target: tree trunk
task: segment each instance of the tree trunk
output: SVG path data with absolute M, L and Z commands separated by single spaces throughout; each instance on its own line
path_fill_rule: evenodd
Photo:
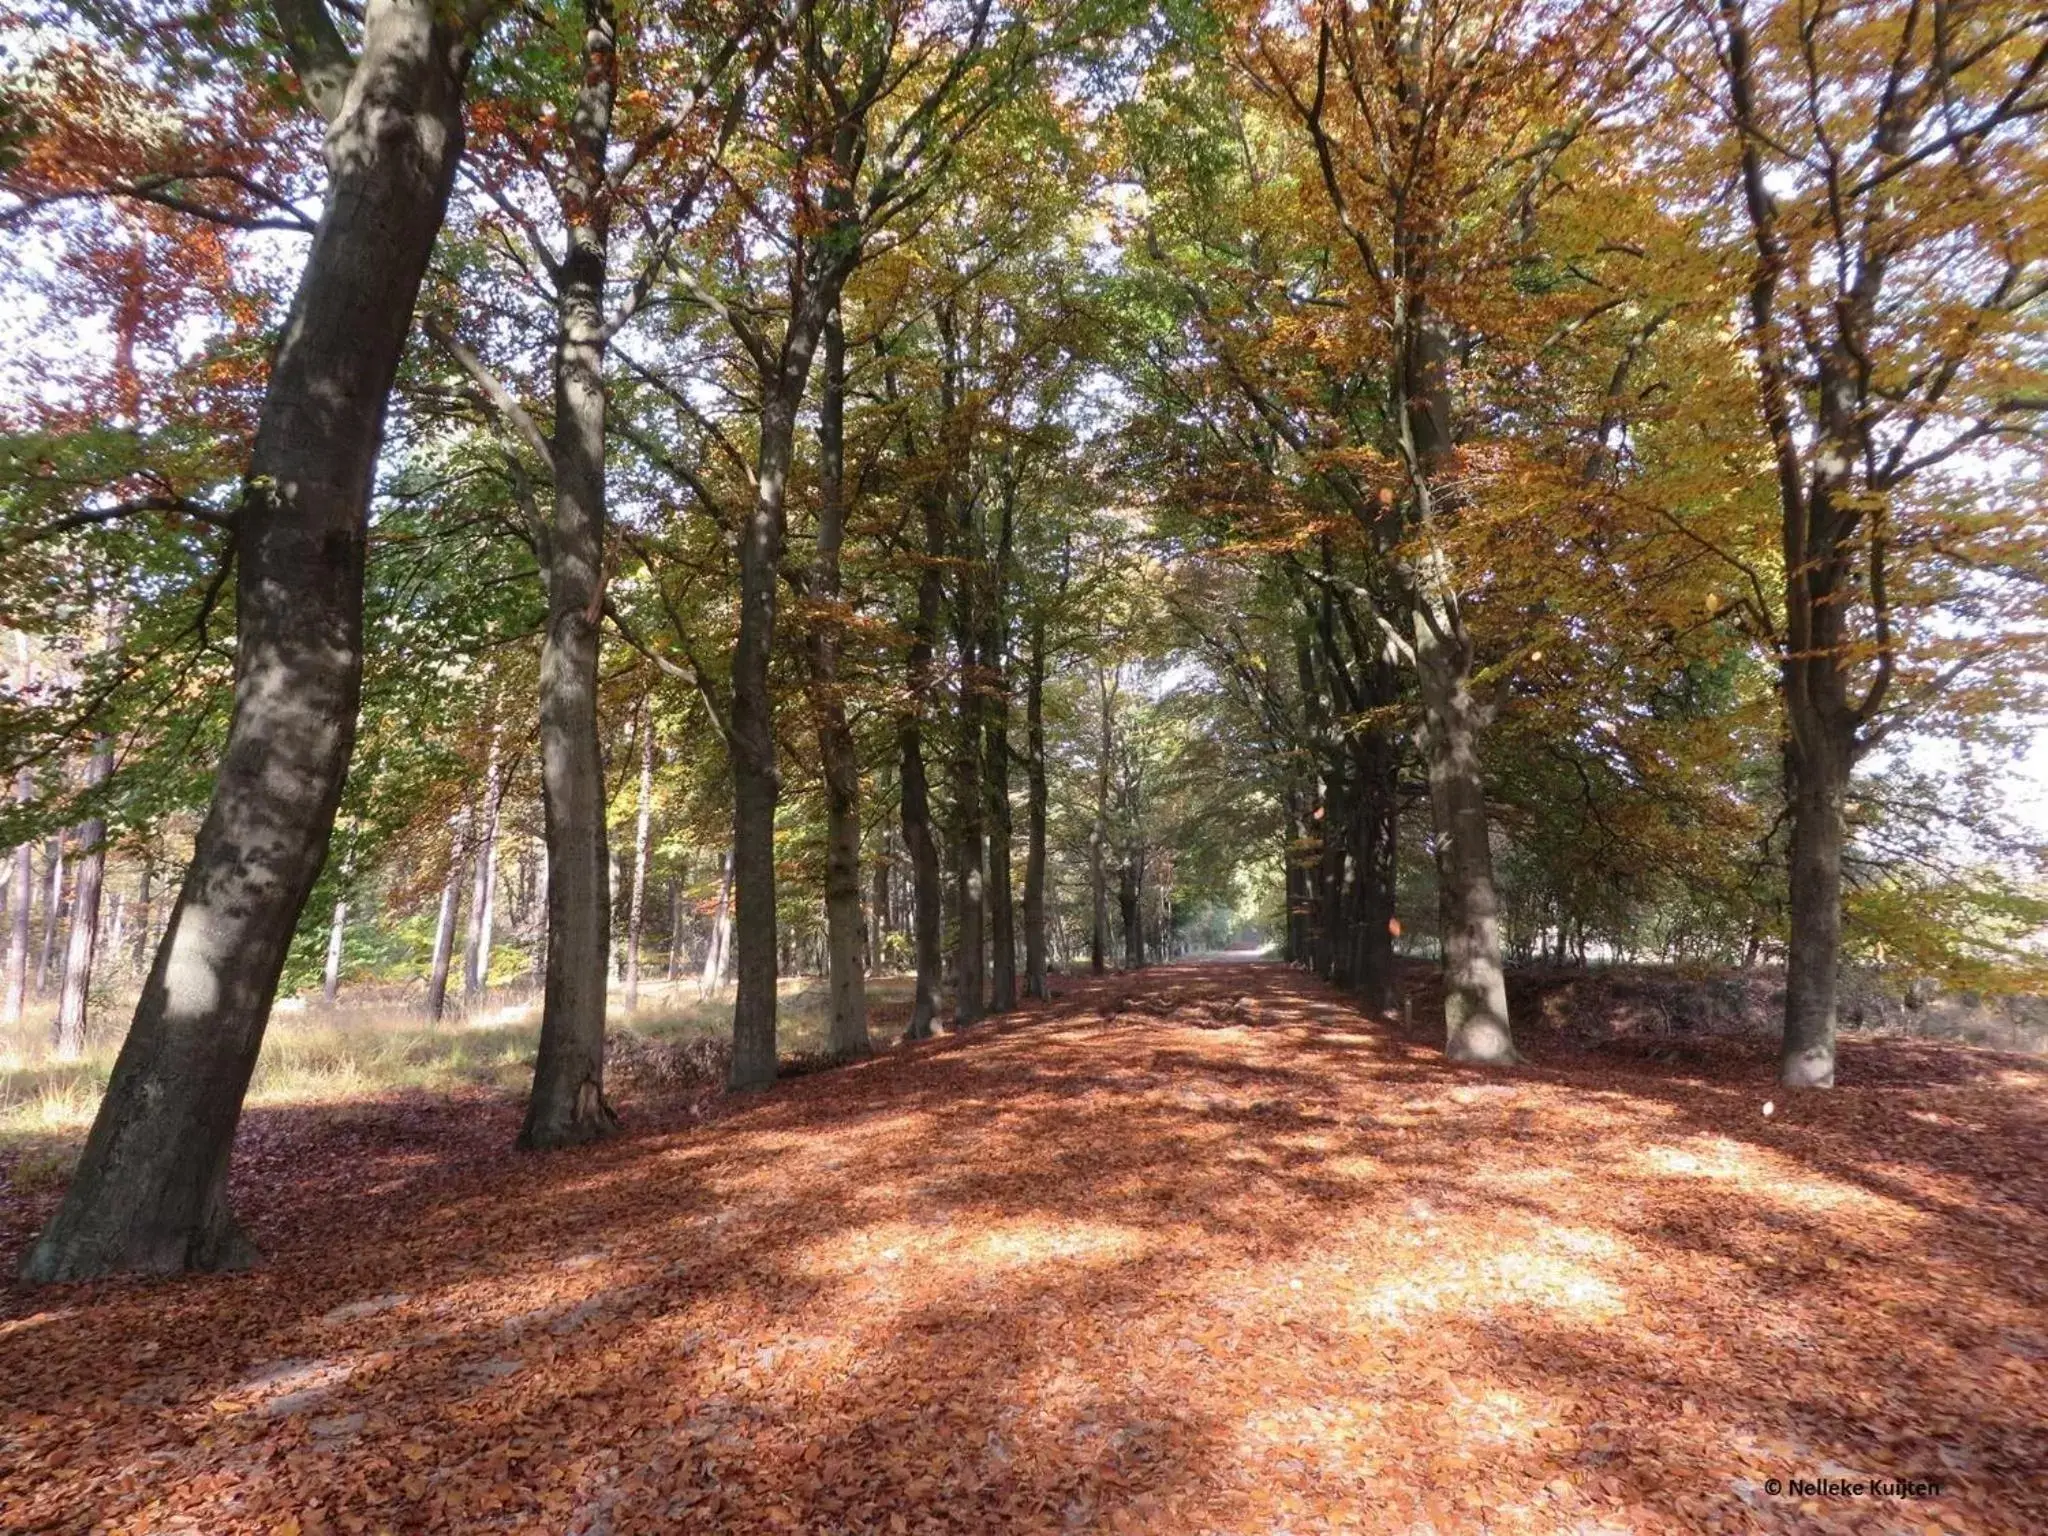
M 681 887 L 679 880 L 671 879 L 668 886 L 669 902 L 669 916 L 665 980 L 673 987 L 679 976 L 680 935 L 682 930 Z
M 931 1035 L 941 985 L 943 896 L 939 855 L 931 824 L 929 787 L 923 754 L 922 709 L 931 692 L 934 649 L 943 594 L 942 566 L 949 545 L 942 501 L 928 496 L 925 503 L 926 563 L 919 582 L 917 615 L 907 659 L 910 706 L 899 721 L 901 828 L 911 866 L 916 959 L 915 994 L 906 1039 L 923 1039 Z
M 773 730 L 773 699 L 769 678 L 783 545 L 786 484 L 792 456 L 796 406 L 779 379 L 772 380 L 762 416 L 756 495 L 740 540 L 740 617 L 732 664 L 732 770 L 734 782 L 734 936 L 738 975 L 735 1001 L 730 1086 L 738 1091 L 771 1084 L 777 1071 L 777 930 L 774 831 L 780 784 Z
M 463 978 L 465 1002 L 473 1004 L 484 995 L 488 987 L 494 911 L 496 856 L 502 797 L 498 731 L 494 727 L 486 768 L 486 775 L 477 823 L 481 837 L 475 850 L 469 929 L 465 945 Z
M 733 860 L 729 852 L 722 857 L 719 889 L 700 979 L 700 998 L 714 995 L 722 984 L 730 936 Z
M 43 918 L 43 925 L 36 970 L 35 991 L 38 996 L 46 995 L 65 906 L 65 842 L 60 835 L 48 839 L 46 857 L 48 876 Z
M 365 515 L 388 396 L 427 259 L 442 219 L 462 142 L 461 95 L 469 41 L 444 30 L 427 0 L 372 0 L 364 17 L 362 50 L 325 135 L 330 193 L 271 372 L 237 520 L 237 690 L 226 750 L 191 863 L 84 1152 L 61 1208 L 23 1264 L 28 1281 L 77 1279 L 125 1268 L 160 1272 L 238 1264 L 252 1257 L 227 1208 L 225 1174 L 241 1103 L 299 914 L 323 864 L 354 736 L 360 681 Z
M 1439 876 L 1447 1057 L 1459 1061 L 1505 1065 L 1516 1060 L 1509 1023 L 1501 958 L 1497 900 L 1479 751 L 1483 712 L 1470 692 L 1469 660 L 1460 644 L 1454 656 L 1436 633 L 1451 622 L 1417 609 L 1414 631 L 1424 713 L 1423 748 L 1428 770 Z
M 1131 971 L 1143 969 L 1144 957 L 1139 884 L 1134 860 L 1128 856 L 1119 866 L 1118 903 L 1124 941 L 1124 969 Z
M 135 942 L 132 960 L 134 970 L 141 971 L 146 961 L 152 941 L 153 910 L 152 905 L 155 862 L 153 847 L 146 847 L 140 875 L 134 923 Z
M 12 886 L 15 897 L 9 926 L 4 1005 L 0 1005 L 0 1023 L 13 1024 L 20 1022 L 24 1014 L 27 991 L 31 929 L 31 909 L 34 879 L 32 842 L 25 840 L 14 849 Z M 32 769 L 24 767 L 16 772 L 15 799 L 17 806 L 25 806 L 34 799 L 34 785 Z
M 649 855 L 654 744 L 651 708 L 643 701 L 641 724 L 641 755 L 634 858 L 628 918 L 628 935 L 625 1004 L 628 1015 L 637 1010 L 638 999 L 645 887 Z
M 806 587 L 812 609 L 807 640 L 811 701 L 818 731 L 826 816 L 825 910 L 828 1007 L 827 1055 L 836 1060 L 859 1059 L 873 1054 L 867 1024 L 861 879 L 860 763 L 838 679 L 843 633 L 840 560 L 847 513 L 844 477 L 844 340 L 837 306 L 825 326 L 822 390 L 819 418 L 819 504 L 814 559 Z
M 345 896 L 337 898 L 333 906 L 323 976 L 323 1005 L 331 1010 L 336 1005 L 343 958 L 348 906 Z
M 1093 923 L 1090 938 L 1090 966 L 1092 974 L 1103 975 L 1106 969 L 1110 943 L 1106 865 L 1108 834 L 1108 804 L 1111 763 L 1114 742 L 1110 687 L 1106 673 L 1098 667 L 1098 684 L 1100 724 L 1094 817 L 1089 844 Z
M 960 666 L 958 706 L 959 737 L 952 767 L 955 821 L 954 856 L 957 940 L 954 1027 L 969 1027 L 984 1015 L 984 792 L 980 776 L 983 746 L 981 683 L 976 644 L 973 560 L 964 560 L 956 594 L 955 627 Z M 963 555 L 971 556 L 972 544 L 966 518 L 962 515 Z
M 89 996 L 97 945 L 105 856 L 106 820 L 95 814 L 78 829 L 79 858 L 75 873 L 71 927 L 54 1034 L 55 1055 L 61 1060 L 76 1060 L 84 1054 Z M 106 782 L 112 770 L 112 743 L 103 733 L 96 736 L 85 783 L 88 791 Z
M 1015 918 L 1011 866 L 1013 827 L 1009 785 L 1010 730 L 1009 633 L 1005 596 L 1010 576 L 1014 531 L 1014 490 L 1005 494 L 981 653 L 991 693 L 986 705 L 986 755 L 984 778 L 987 807 L 987 886 L 991 963 L 991 1010 L 1001 1014 L 1015 1009 L 1017 1001 Z
M 561 199 L 567 225 L 566 253 L 555 281 L 558 326 L 551 453 L 555 485 L 553 521 L 547 541 L 549 611 L 540 671 L 540 744 L 549 864 L 547 969 L 536 1068 L 519 1146 L 543 1149 L 585 1142 L 615 1131 L 618 1119 L 602 1092 L 611 896 L 603 763 L 596 720 L 606 507 L 605 299 L 609 205 L 605 192 L 605 163 L 618 76 L 611 0 L 584 0 L 583 80 L 570 127 L 571 142 Z
M 451 838 L 447 871 L 440 897 L 424 1011 L 430 1021 L 437 1023 L 444 1017 L 459 898 L 462 861 L 462 829 L 458 823 Z
M 1027 852 L 1023 902 L 1026 968 L 1025 995 L 1042 1000 L 1048 998 L 1046 898 L 1048 793 L 1043 717 L 1043 693 L 1045 674 L 1045 622 L 1040 616 L 1034 620 L 1031 664 L 1027 678 Z
M 1780 1082 L 1793 1089 L 1834 1087 L 1846 799 L 1849 774 L 1849 753 L 1823 749 L 1806 751 L 1791 776 L 1792 826 L 1789 873 L 1790 918 Z M 1821 737 L 1823 727 L 1813 726 L 1809 739 Z

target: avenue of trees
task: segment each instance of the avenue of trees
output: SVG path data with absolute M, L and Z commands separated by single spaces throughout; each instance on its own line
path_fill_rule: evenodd
M 2020 5 L 1782 0 L 1181 0 L 579 0 L 127 4 L 0 6 L 0 283 L 12 321 L 0 382 L 4 1024 L 54 998 L 53 1052 L 119 1037 L 112 1079 L 64 1203 L 24 1266 L 32 1281 L 248 1263 L 225 1183 L 243 1097 L 279 996 L 379 979 L 437 1021 L 503 990 L 539 998 L 540 1037 L 521 1145 L 558 1148 L 611 1133 L 605 1038 L 655 985 L 733 991 L 731 1087 L 775 1079 L 779 981 L 821 976 L 834 1059 L 892 1044 L 869 1013 L 870 976 L 911 974 L 910 1038 L 1044 998 L 1053 971 L 1127 968 L 1257 935 L 1383 1010 L 1405 957 L 1441 965 L 1444 1051 L 1482 1066 L 1516 1060 L 1504 968 L 1598 957 L 1784 967 L 1783 1083 L 1830 1086 L 1844 965 L 1883 964 L 1962 987 L 2036 986 L 2046 906 L 1995 779 L 2041 714 L 2048 641 L 2040 421 L 2048 402 L 2048 16 Z

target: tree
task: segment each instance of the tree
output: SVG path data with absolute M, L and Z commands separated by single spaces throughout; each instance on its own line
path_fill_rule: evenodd
M 1927 7 L 1913 1 L 1885 12 L 1723 2 L 1692 9 L 1712 46 L 1717 96 L 1753 250 L 1746 330 L 1778 494 L 1782 537 L 1782 618 L 1756 605 L 1780 661 L 1786 794 L 1791 813 L 1789 939 L 1781 1080 L 1789 1087 L 1832 1087 L 1850 783 L 1855 766 L 1903 725 L 1959 709 L 1954 693 L 1995 666 L 2006 684 L 1961 705 L 1966 715 L 2021 703 L 2010 685 L 2026 674 L 2011 645 L 2038 612 L 2038 547 L 2023 530 L 2036 509 L 2016 483 L 1987 467 L 2029 435 L 2048 398 L 2032 315 L 2044 294 L 2041 196 L 2048 160 L 2036 119 L 2048 109 L 2048 19 L 2019 6 Z
M 447 20 L 418 0 L 371 0 L 353 60 L 324 7 L 295 1 L 278 10 L 302 89 L 325 117 L 329 195 L 271 371 L 237 514 L 235 711 L 210 808 L 114 1073 L 64 1203 L 23 1262 L 24 1279 L 48 1283 L 126 1269 L 232 1268 L 253 1257 L 226 1204 L 225 1178 L 234 1129 L 296 920 L 322 865 L 353 742 L 361 670 L 364 524 L 383 417 L 430 249 L 444 215 L 463 141 L 462 92 L 481 16 Z

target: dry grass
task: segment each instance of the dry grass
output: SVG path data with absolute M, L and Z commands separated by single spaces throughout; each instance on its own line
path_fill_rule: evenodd
M 467 1087 L 522 1092 L 530 1072 L 538 1035 L 538 1007 L 526 1000 L 434 1025 L 390 1005 L 349 1006 L 346 995 L 336 1010 L 278 1011 L 272 1018 L 247 1098 L 252 1106 L 328 1104 L 375 1098 L 403 1090 L 449 1091 Z M 47 1160 L 50 1148 L 83 1138 L 106 1088 L 130 1003 L 107 1007 L 82 1059 L 68 1062 L 52 1058 L 48 1007 L 0 1034 L 0 1148 L 32 1146 Z M 611 1005 L 612 1024 L 663 1041 L 722 1035 L 730 1029 L 730 992 L 701 1001 L 694 983 L 643 985 L 639 1010 L 629 1017 L 616 990 Z M 796 979 L 784 983 L 780 1039 L 785 1053 L 808 1054 L 823 1048 L 824 990 L 816 980 Z M 877 1003 L 886 1009 L 908 983 L 884 977 L 874 984 Z

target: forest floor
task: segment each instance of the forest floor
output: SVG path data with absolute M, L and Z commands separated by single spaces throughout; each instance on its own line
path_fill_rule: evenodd
M 234 1200 L 268 1259 L 247 1275 L 0 1293 L 0 1528 L 12 1532 L 866 1532 L 2014 1532 L 2048 1529 L 2048 1073 L 2040 1059 L 1890 1037 L 1850 1042 L 1838 1091 L 1786 1100 L 1772 1089 L 1769 1045 L 1752 1037 L 1588 1039 L 1536 1008 L 1519 1030 L 1528 1063 L 1497 1074 L 1446 1066 L 1422 1028 L 1370 1020 L 1320 983 L 1279 965 L 1205 965 L 1061 984 L 1051 1006 L 744 1099 L 626 1101 L 630 1134 L 573 1154 L 511 1156 L 517 1102 L 486 1087 L 250 1111 L 236 1159 Z M 53 1195 L 0 1206 L 0 1261 L 8 1272 Z M 1794 1480 L 1923 1479 L 1933 1490 L 1804 1492 Z

